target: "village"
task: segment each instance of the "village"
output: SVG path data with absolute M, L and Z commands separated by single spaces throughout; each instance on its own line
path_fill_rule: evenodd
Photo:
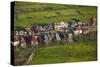
M 12 42 L 13 44 L 13 46 L 19 46 L 19 44 L 22 48 L 26 48 L 28 46 L 34 46 L 38 47 L 39 42 L 42 46 L 49 46 L 49 44 L 54 43 L 59 43 L 60 41 L 67 42 L 74 42 L 78 40 L 75 40 L 75 38 L 76 36 L 86 34 L 92 31 L 92 29 L 94 29 L 95 32 L 96 30 L 96 26 L 95 28 L 96 24 L 96 17 L 92 17 L 90 22 L 87 21 L 83 22 L 81 21 L 77 22 L 74 20 L 68 23 L 64 22 L 61 22 L 49 23 L 45 25 L 33 24 L 32 28 L 26 27 L 22 28 L 24 29 L 19 31 L 15 30 L 14 37 L 14 42 Z M 92 26 L 93 28 L 91 28 Z

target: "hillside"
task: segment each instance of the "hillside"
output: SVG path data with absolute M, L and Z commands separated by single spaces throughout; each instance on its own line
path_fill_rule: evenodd
M 97 8 L 94 6 L 90 7 L 92 6 L 85 6 L 73 5 L 57 4 L 44 3 L 40 3 L 28 2 L 30 3 L 26 2 L 15 2 L 15 17 L 14 22 L 15 20 L 15 26 L 22 26 L 20 27 L 26 26 L 30 26 L 28 27 L 32 26 L 33 23 L 48 23 L 48 22 L 50 23 L 62 21 L 68 22 L 69 21 L 73 18 L 81 20 L 87 20 L 94 16 L 96 16 L 96 12 Z

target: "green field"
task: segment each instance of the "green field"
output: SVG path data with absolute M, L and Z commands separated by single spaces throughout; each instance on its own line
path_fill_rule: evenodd
M 36 56 L 34 57 L 33 58 L 32 62 L 29 64 L 43 64 L 58 63 L 73 62 L 78 62 L 82 61 L 80 62 L 85 61 L 96 61 L 97 60 L 97 56 L 96 52 L 97 50 L 96 49 L 97 45 L 96 47 L 95 43 L 91 42 L 91 43 L 86 44 L 88 43 L 78 43 L 72 44 L 74 43 L 70 44 L 67 44 L 67 43 L 63 46 L 58 46 L 42 48 L 39 49 Z
M 24 2 L 15 2 L 15 17 L 14 22 L 15 20 L 15 26 L 19 26 L 24 27 L 22 26 L 27 26 L 31 27 L 33 25 L 31 24 L 37 23 L 41 24 L 46 23 L 50 23 L 62 21 L 68 22 L 69 21 L 73 18 L 81 20 L 89 20 L 91 17 L 96 16 L 96 12 L 97 8 L 95 6 L 89 7 L 91 6 L 84 6 L 70 5 L 60 4 L 56 4 L 40 3 L 34 3 L 28 2 L 30 3 Z

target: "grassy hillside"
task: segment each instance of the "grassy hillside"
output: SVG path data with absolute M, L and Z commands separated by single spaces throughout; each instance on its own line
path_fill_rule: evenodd
M 32 26 L 33 23 L 49 23 L 47 22 L 51 23 L 59 21 L 63 21 L 67 22 L 73 18 L 75 18 L 81 20 L 86 20 L 94 16 L 96 16 L 96 7 L 92 6 L 93 7 L 87 6 L 80 6 L 70 5 L 60 4 L 56 4 L 40 3 L 24 2 L 15 2 L 15 20 L 14 18 L 15 22 L 15 26 L 22 26 L 20 27 L 26 26 L 30 26 L 28 27 Z

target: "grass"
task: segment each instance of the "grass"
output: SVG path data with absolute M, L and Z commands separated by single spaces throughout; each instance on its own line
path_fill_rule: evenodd
M 91 17 L 96 16 L 97 11 L 96 13 L 97 8 L 93 6 L 92 7 L 86 6 L 69 5 L 61 4 L 56 4 L 40 3 L 32 3 L 28 2 L 30 3 L 26 2 L 16 2 L 15 5 L 16 3 L 15 8 L 16 6 L 15 11 L 16 9 L 15 14 L 16 16 L 14 20 L 16 20 L 15 22 L 15 26 L 19 26 L 21 27 L 26 26 L 30 27 L 33 25 L 31 24 L 38 23 L 42 23 L 40 24 L 44 23 L 46 24 L 50 22 L 54 23 L 55 22 L 63 21 L 68 22 L 70 20 L 72 19 L 70 18 L 75 18 L 81 20 L 89 20 Z M 77 11 L 77 10 L 81 12 L 79 13 L 82 13 L 80 16 Z M 51 17 L 54 16 L 56 17 Z M 49 17 L 51 18 L 48 18 Z
M 97 52 L 96 48 L 97 49 L 96 43 L 91 43 L 93 42 L 86 44 L 88 43 L 75 43 L 74 46 L 72 42 L 72 44 L 67 44 L 67 43 L 63 45 L 65 46 L 61 46 L 47 47 L 46 48 L 44 47 L 39 49 L 37 55 L 34 57 L 33 58 L 32 62 L 29 64 L 43 64 L 58 63 L 73 62 L 78 62 L 82 61 L 80 62 L 85 61 L 93 61 L 97 60 L 97 55 L 96 50 Z

